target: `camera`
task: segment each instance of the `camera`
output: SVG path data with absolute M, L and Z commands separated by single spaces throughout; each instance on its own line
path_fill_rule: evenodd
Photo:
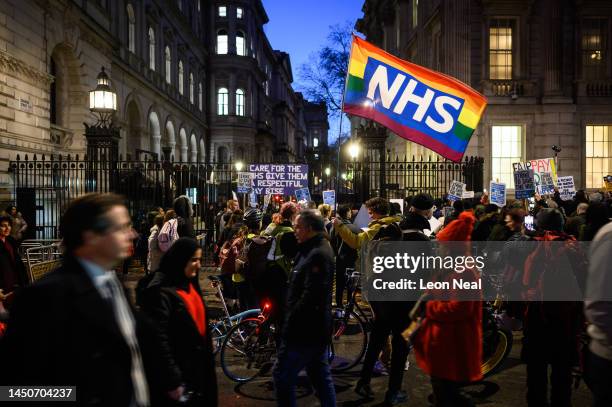
M 562 149 L 560 149 L 562 148 L 556 145 L 553 145 L 552 148 L 553 151 L 557 153 L 561 152 Z

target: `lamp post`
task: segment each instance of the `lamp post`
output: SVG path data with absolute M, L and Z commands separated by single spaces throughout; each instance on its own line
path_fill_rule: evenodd
M 91 126 L 85 123 L 85 135 L 87 143 L 87 158 L 88 166 L 87 187 L 88 191 L 112 191 L 115 181 L 114 177 L 119 150 L 118 145 L 120 139 L 119 128 L 112 125 L 112 118 L 117 109 L 117 97 L 110 85 L 110 80 L 103 67 L 97 77 L 97 85 L 95 89 L 89 91 L 89 107 L 91 112 L 98 116 L 97 122 Z M 111 173 L 104 175 L 99 172 L 104 168 L 108 169 Z M 102 163 L 109 162 L 107 166 Z M 101 182 L 97 182 L 99 177 Z

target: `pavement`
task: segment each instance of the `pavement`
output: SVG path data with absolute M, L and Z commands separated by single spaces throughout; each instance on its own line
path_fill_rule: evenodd
M 465 391 L 470 394 L 477 406 L 514 407 L 526 406 L 525 396 L 526 390 L 526 366 L 520 361 L 521 341 L 521 332 L 515 332 L 512 350 L 501 369 L 495 374 L 476 384 L 465 387 Z M 249 406 L 263 407 L 276 405 L 274 395 L 271 373 L 243 384 L 234 383 L 226 377 L 217 362 L 217 374 L 219 397 L 219 405 L 236 407 Z M 375 395 L 374 399 L 366 400 L 354 393 L 353 389 L 359 375 L 360 365 L 350 371 L 334 375 L 334 381 L 338 406 L 382 406 L 388 378 L 383 376 L 373 378 L 371 385 Z M 431 393 L 431 387 L 428 376 L 422 373 L 416 364 L 412 354 L 409 358 L 410 366 L 404 375 L 403 388 L 408 394 L 409 400 L 403 406 L 431 406 L 427 399 Z M 215 272 L 214 268 L 204 268 L 200 276 L 200 281 L 209 314 L 212 318 L 222 314 L 222 307 L 220 302 L 206 277 Z M 315 406 L 319 404 L 306 375 L 303 371 L 299 378 L 296 390 L 298 406 Z M 591 407 L 592 397 L 584 382 L 580 382 L 579 387 L 573 393 L 573 407 Z M 128 275 L 123 277 L 124 282 L 133 297 L 133 289 L 143 272 L 133 269 Z

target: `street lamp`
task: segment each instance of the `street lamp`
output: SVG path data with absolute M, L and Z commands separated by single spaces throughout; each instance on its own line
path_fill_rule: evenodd
M 331 172 L 331 170 L 328 166 L 326 169 L 325 167 L 325 174 L 326 176 L 330 176 Z
M 97 85 L 95 89 L 89 91 L 89 107 L 91 111 L 99 116 L 99 122 L 95 125 L 102 127 L 108 127 L 113 114 L 117 111 L 117 96 L 110 86 L 110 80 L 103 67 L 97 77 Z
M 244 167 L 244 165 L 242 161 L 239 161 L 235 163 L 235 167 L 238 172 L 241 172 Z
M 360 149 L 359 145 L 357 141 L 354 141 L 349 145 L 348 150 L 349 154 L 353 160 L 355 160 L 359 154 L 359 149 Z

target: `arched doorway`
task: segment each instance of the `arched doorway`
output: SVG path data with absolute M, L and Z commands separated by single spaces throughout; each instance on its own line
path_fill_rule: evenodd
M 166 121 L 166 127 L 165 136 L 162 140 L 162 152 L 165 160 L 173 161 L 173 160 L 177 159 L 175 155 L 175 150 L 176 140 L 174 126 L 171 120 Z
M 191 133 L 190 144 L 190 152 L 189 150 L 190 156 L 190 161 L 193 162 L 197 162 L 198 160 L 198 146 L 197 139 L 195 133 Z
M 179 132 L 179 143 L 177 151 L 177 155 L 181 156 L 180 157 L 180 161 L 185 162 L 187 162 L 189 157 L 188 156 L 188 151 L 187 134 L 184 128 L 181 128 Z
M 206 162 L 206 149 L 205 145 L 204 138 L 202 137 L 199 142 L 199 161 L 202 162 Z
M 161 157 L 161 132 L 159 118 L 155 111 L 151 111 L 149 115 L 149 132 L 151 139 L 151 150 L 157 154 L 158 159 L 162 158 Z

